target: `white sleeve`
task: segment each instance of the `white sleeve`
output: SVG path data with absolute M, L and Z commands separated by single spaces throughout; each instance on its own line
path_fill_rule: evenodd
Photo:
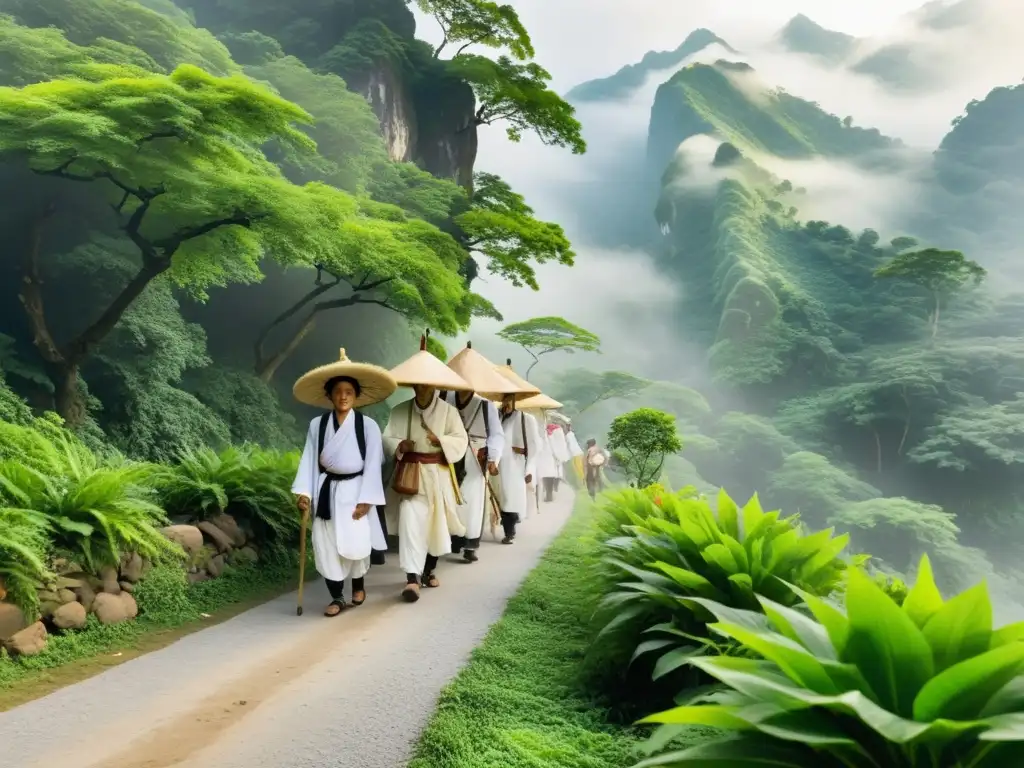
M 380 506 L 385 504 L 385 497 L 382 479 L 383 448 L 381 431 L 376 422 L 367 416 L 362 419 L 365 432 L 366 444 L 366 457 L 364 463 L 357 503 Z
M 319 419 L 313 419 L 307 431 L 307 439 L 301 456 L 296 474 L 291 490 L 293 494 L 306 497 L 312 500 L 316 481 L 319 474 L 319 461 L 316 455 L 317 431 L 319 424 Z
M 525 442 L 528 447 L 526 466 L 526 475 L 534 475 L 534 480 L 536 480 L 536 466 L 537 454 L 542 448 L 542 434 L 536 418 L 529 414 L 524 414 L 525 421 L 524 424 L 525 428 L 523 437 Z
M 500 415 L 497 408 L 491 400 L 485 400 L 484 405 L 488 427 L 490 431 L 486 442 L 488 461 L 496 464 L 500 461 L 504 451 L 505 441 L 505 435 Z

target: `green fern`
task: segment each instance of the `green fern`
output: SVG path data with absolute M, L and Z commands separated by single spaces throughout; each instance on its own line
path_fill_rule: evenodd
M 53 578 L 46 564 L 46 557 L 49 546 L 50 525 L 44 516 L 39 513 L 0 507 L 0 579 L 4 584 L 10 600 L 24 611 L 27 617 L 33 618 L 37 615 L 38 601 L 36 590 Z

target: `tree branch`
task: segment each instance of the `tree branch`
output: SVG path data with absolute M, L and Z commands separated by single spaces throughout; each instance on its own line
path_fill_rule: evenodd
M 266 363 L 264 356 L 264 346 L 268 337 L 272 330 L 292 317 L 310 302 L 332 289 L 342 282 L 342 278 L 332 274 L 333 282 L 317 286 L 306 294 L 289 308 L 270 321 L 262 330 L 254 345 L 255 369 L 258 372 L 262 370 Z

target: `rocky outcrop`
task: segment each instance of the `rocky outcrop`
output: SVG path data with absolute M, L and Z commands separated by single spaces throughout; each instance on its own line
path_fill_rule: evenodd
M 203 545 L 203 537 L 201 532 L 197 527 L 190 525 L 172 525 L 162 529 L 162 533 L 165 537 L 181 546 L 188 554 L 193 555 L 197 554 Z
M 416 161 L 418 165 L 437 177 L 451 179 L 468 190 L 472 188 L 472 179 L 478 147 L 477 127 L 475 117 L 476 102 L 472 88 L 463 81 L 450 77 L 428 77 L 419 83 L 414 96 L 418 126 Z M 500 126 L 492 130 L 501 130 Z
M 408 87 L 394 64 L 384 60 L 357 82 L 349 85 L 367 100 L 378 119 L 383 137 L 390 159 L 397 162 L 411 161 L 416 157 L 418 134 L 416 111 Z

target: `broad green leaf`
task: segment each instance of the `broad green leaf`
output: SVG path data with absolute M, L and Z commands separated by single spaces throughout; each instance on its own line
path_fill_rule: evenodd
M 701 553 L 706 562 L 713 564 L 718 566 L 724 574 L 731 574 L 737 572 L 738 568 L 738 564 L 727 546 L 721 543 L 716 543 L 705 548 Z
M 652 675 L 652 680 L 657 680 L 677 670 L 681 667 L 690 662 L 690 660 L 701 656 L 704 652 L 703 650 L 694 646 L 683 646 L 667 652 L 660 657 L 656 663 Z
M 742 539 L 745 543 L 748 537 L 749 537 L 765 514 L 761 507 L 759 499 L 756 492 L 744 506 L 742 510 L 742 518 L 743 524 Z
M 916 581 L 904 600 L 903 609 L 919 628 L 923 628 L 929 619 L 942 607 L 944 602 L 935 582 L 928 555 L 923 555 L 919 565 Z
M 798 745 L 767 741 L 761 736 L 749 736 L 742 738 L 706 743 L 678 751 L 665 754 L 639 762 L 632 768 L 655 768 L 659 766 L 684 766 L 688 768 L 806 768 L 817 764 L 814 752 Z
M 717 506 L 718 522 L 723 533 L 735 539 L 739 539 L 740 535 L 738 515 L 738 509 L 736 504 L 723 488 L 719 490 Z
M 936 670 L 940 671 L 982 653 L 990 647 L 992 628 L 992 608 L 986 584 L 982 582 L 952 598 L 930 617 L 923 628 L 924 637 L 932 648 Z
M 686 602 L 691 602 L 701 606 L 722 622 L 747 628 L 756 631 L 768 630 L 769 626 L 766 616 L 757 612 L 734 608 L 715 601 L 697 597 L 686 598 Z
M 875 582 L 859 570 L 850 572 L 846 598 L 849 632 L 845 648 L 840 655 L 840 660 L 857 666 L 872 689 L 879 697 L 879 704 L 894 713 L 909 715 L 913 710 L 914 697 L 934 674 L 934 664 L 930 648 L 921 631 L 913 622 L 881 589 Z
M 736 716 L 734 708 L 710 705 L 678 707 L 648 716 L 638 722 L 644 724 L 677 724 L 700 725 L 729 730 L 744 730 L 752 726 L 742 718 Z
M 935 676 L 923 687 L 914 701 L 913 712 L 914 719 L 925 722 L 938 719 L 965 720 L 977 719 L 989 700 L 1007 684 L 1018 675 L 1024 665 L 1024 644 L 1015 643 L 991 650 L 951 666 Z
M 612 632 L 618 627 L 629 622 L 636 617 L 644 613 L 645 609 L 643 606 L 629 606 L 618 613 L 602 628 L 595 639 L 598 639 Z
M 988 722 L 989 728 L 979 734 L 978 738 L 983 741 L 1005 741 L 1020 742 L 1024 741 L 1024 713 L 1018 712 L 989 718 Z
M 993 632 L 991 643 L 991 647 L 996 647 L 1007 643 L 1014 642 L 1024 641 L 1024 622 L 1018 622 L 1003 627 Z
M 832 695 L 839 693 L 832 680 L 824 670 L 819 661 L 796 642 L 782 635 L 769 631 L 755 632 L 735 625 L 719 624 L 715 628 L 724 632 L 764 658 L 775 663 L 793 681 L 819 694 Z
M 654 651 L 677 644 L 677 640 L 673 638 L 658 638 L 656 639 L 646 640 L 638 645 L 631 658 L 630 663 L 631 664 L 642 655 Z
M 688 590 L 692 590 L 702 594 L 712 593 L 715 589 L 714 585 L 707 579 L 694 571 L 686 570 L 670 564 L 662 562 L 652 563 L 652 567 L 658 569 L 667 575 L 672 581 Z
M 859 746 L 846 732 L 837 718 L 825 716 L 820 711 L 809 709 L 783 712 L 767 718 L 756 724 L 757 730 L 769 736 L 787 741 L 797 742 L 816 748 L 829 747 L 828 752 L 834 752 L 836 747 L 844 746 L 850 748 L 848 751 L 867 757 L 866 753 Z
M 991 697 L 980 713 L 980 717 L 984 718 L 1011 713 L 1024 712 L 1024 675 L 1015 677 Z
M 742 572 L 746 575 L 750 569 L 750 561 L 746 550 L 742 544 L 731 536 L 723 537 L 722 543 L 728 548 L 733 559 L 737 565 L 736 570 Z
M 824 626 L 837 653 L 841 659 L 847 643 L 849 632 L 849 620 L 838 608 L 826 601 L 793 585 L 788 585 L 796 594 L 802 598 L 809 609 L 820 624 Z
M 825 628 L 799 611 L 782 605 L 760 595 L 758 599 L 767 616 L 778 631 L 792 640 L 801 644 L 816 657 L 835 661 L 838 657 Z

